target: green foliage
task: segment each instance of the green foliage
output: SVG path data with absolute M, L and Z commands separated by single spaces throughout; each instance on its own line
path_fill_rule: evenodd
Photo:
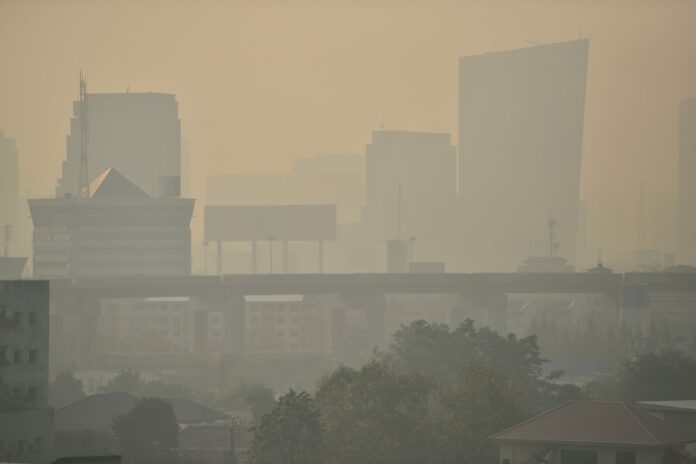
M 86 395 L 84 391 L 82 382 L 74 376 L 72 372 L 65 371 L 59 373 L 49 385 L 49 403 L 56 408 L 75 402 L 85 397 Z
M 513 384 L 490 363 L 479 361 L 472 361 L 456 372 L 453 382 L 441 384 L 431 393 L 428 415 L 430 426 L 431 446 L 430 463 L 453 464 L 470 462 L 481 463 L 496 463 L 498 452 L 497 445 L 487 438 L 491 435 L 508 427 L 524 419 L 526 415 L 526 408 L 518 387 Z
M 373 360 L 358 370 L 346 367 L 341 367 L 320 383 L 316 396 L 317 402 L 320 407 L 326 431 L 326 443 L 329 462 L 336 464 L 362 463 L 367 464 L 403 464 L 424 462 L 427 451 L 427 431 L 426 426 L 427 396 L 431 386 L 423 376 L 414 373 L 404 374 L 391 369 L 386 362 Z
M 137 402 L 129 412 L 115 418 L 112 425 L 119 449 L 128 462 L 148 464 L 159 463 L 169 463 L 175 460 L 174 451 L 178 446 L 179 427 L 173 410 L 170 404 L 158 398 L 143 398 Z
M 123 370 L 99 390 L 106 393 L 113 393 L 118 392 L 129 393 L 136 396 L 143 397 L 173 398 L 192 399 L 193 395 L 189 388 L 175 384 L 169 384 L 159 381 L 155 381 L 147 382 L 142 379 L 138 371 L 128 370 Z
M 287 394 L 281 397 L 275 407 L 268 414 L 264 415 L 259 426 L 255 428 L 249 455 L 251 464 L 318 464 L 323 462 L 323 432 L 319 411 L 308 393 L 290 390 Z
M 215 403 L 216 407 L 238 411 L 248 411 L 255 423 L 259 422 L 262 416 L 268 413 L 275 407 L 276 403 L 275 396 L 273 390 L 261 384 L 255 383 L 249 384 L 243 382 Z
M 680 351 L 671 350 L 658 353 L 647 353 L 625 363 L 619 371 L 618 380 L 620 397 L 625 401 L 658 400 L 682 400 L 693 399 L 696 388 L 696 359 Z
M 476 328 L 472 320 L 467 320 L 454 330 L 450 330 L 446 325 L 429 324 L 424 321 L 418 321 L 403 327 L 395 333 L 391 351 L 385 355 L 398 368 L 404 371 L 415 371 L 423 373 L 440 382 L 452 382 L 452 376 L 458 376 L 462 369 L 473 362 L 489 364 L 499 372 L 503 372 L 512 383 L 516 384 L 530 408 L 530 412 L 538 412 L 570 399 L 579 399 L 583 397 L 581 390 L 570 385 L 558 384 L 559 373 L 549 376 L 543 376 L 543 365 L 548 361 L 543 358 L 535 335 L 518 339 L 513 333 L 504 337 L 488 328 Z

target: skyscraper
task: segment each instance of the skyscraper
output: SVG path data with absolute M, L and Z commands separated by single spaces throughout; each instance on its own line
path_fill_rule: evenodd
M 383 130 L 373 132 L 372 141 L 366 148 L 366 203 L 363 220 L 370 237 L 386 244 L 387 240 L 411 240 L 418 260 L 433 261 L 445 261 L 449 258 L 447 250 L 447 239 L 452 233 L 449 223 L 456 194 L 456 149 L 452 146 L 450 134 Z
M 18 166 L 18 158 L 15 140 L 6 136 L 0 131 L 0 243 L 0 256 L 4 251 L 4 229 L 7 224 L 15 229 L 18 227 L 19 215 L 19 192 L 18 179 L 19 175 Z
M 111 166 L 116 169 L 152 197 L 171 197 L 180 195 L 181 163 L 181 146 L 180 123 L 175 95 L 155 93 L 114 93 L 110 94 L 87 94 L 87 126 L 88 178 L 92 179 Z M 67 194 L 77 195 L 80 161 L 81 135 L 80 115 L 81 103 L 77 100 L 73 105 L 73 114 L 66 142 L 67 156 L 62 165 L 62 176 L 56 189 L 56 196 L 63 197 Z
M 552 217 L 556 225 L 557 255 L 574 262 L 576 253 L 579 198 L 579 186 L 583 131 L 588 40 L 573 41 L 459 58 L 459 188 L 462 211 L 462 238 L 465 266 L 485 270 L 512 270 L 527 256 L 550 254 L 548 223 Z
M 678 188 L 679 214 L 679 244 L 677 262 L 681 264 L 696 265 L 696 97 L 681 101 L 679 112 L 679 184 Z

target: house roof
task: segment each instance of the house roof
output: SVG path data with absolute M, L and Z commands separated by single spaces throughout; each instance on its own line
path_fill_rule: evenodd
M 129 411 L 138 400 L 138 398 L 128 393 L 103 393 L 89 396 L 56 410 L 54 421 L 55 431 L 76 431 L 89 430 L 106 432 L 111 431 L 112 423 L 114 418 Z M 227 419 L 227 415 L 192 401 L 183 399 L 163 399 L 171 405 L 179 423 L 196 423 L 209 422 Z
M 494 440 L 546 443 L 645 446 L 668 446 L 685 443 L 696 442 L 696 434 L 656 418 L 643 411 L 630 407 L 622 403 L 609 402 L 570 401 L 492 436 Z
M 122 199 L 145 198 L 149 198 L 149 195 L 128 179 L 113 168 L 110 167 L 90 183 L 90 190 L 91 198 Z
M 643 401 L 636 403 L 641 409 L 652 410 L 672 411 L 687 412 L 696 412 L 696 400 L 677 400 L 673 401 Z

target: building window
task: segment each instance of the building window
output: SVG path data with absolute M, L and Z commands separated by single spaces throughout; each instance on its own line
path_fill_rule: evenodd
M 29 325 L 32 326 L 36 325 L 36 311 L 31 311 L 29 314 Z
M 501 459 L 501 464 L 509 464 L 511 463 L 510 459 L 505 458 L 507 459 Z
M 38 437 L 34 439 L 33 448 L 34 452 L 37 453 L 41 452 L 43 439 L 39 437 Z
M 28 390 L 28 396 L 29 402 L 34 405 L 37 399 L 37 391 L 38 393 L 37 387 L 29 387 Z
M 14 315 L 14 319 L 17 325 L 20 326 L 21 326 L 22 322 L 22 313 L 19 311 L 15 311 Z
M 632 451 L 616 451 L 616 464 L 636 464 L 636 453 Z
M 30 349 L 29 352 L 29 358 L 28 360 L 30 364 L 35 364 L 37 361 L 37 349 Z
M 561 450 L 561 464 L 597 464 L 598 460 L 597 451 L 571 450 Z
M 22 360 L 23 356 L 22 350 L 16 350 L 15 349 L 13 358 L 14 364 L 22 364 Z

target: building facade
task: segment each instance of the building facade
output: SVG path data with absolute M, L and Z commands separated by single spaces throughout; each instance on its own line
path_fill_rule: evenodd
M 558 255 L 575 264 L 578 229 L 580 170 L 582 149 L 588 40 L 573 41 L 459 58 L 459 188 L 461 207 L 462 262 L 466 269 L 498 271 L 513 270 L 525 257 L 539 255 L 546 249 L 546 225 L 551 217 L 558 223 Z
M 449 134 L 384 130 L 373 132 L 371 142 L 366 148 L 366 203 L 363 216 L 363 223 L 370 238 L 383 246 L 390 240 L 404 240 L 413 239 L 414 253 L 421 261 L 446 261 L 450 258 L 447 243 L 452 231 L 450 227 L 456 198 L 456 150 Z
M 188 275 L 191 271 L 190 223 L 194 204 L 194 199 L 172 198 L 152 198 L 114 169 L 110 167 L 90 185 L 91 197 L 87 199 L 68 197 L 28 200 L 34 226 L 33 241 L 33 269 L 35 277 L 50 278 L 96 276 L 151 275 Z
M 87 95 L 87 128 L 88 178 L 93 178 L 112 166 L 152 197 L 168 197 L 180 195 L 181 162 L 181 132 L 176 95 L 156 93 L 105 93 Z M 62 176 L 56 188 L 56 197 L 60 198 L 68 194 L 75 196 L 78 190 L 81 148 L 81 132 L 80 116 L 82 109 L 82 103 L 76 100 L 73 104 L 73 116 L 70 122 L 70 132 L 66 139 L 67 158 L 62 164 Z
M 19 220 L 19 176 L 18 157 L 15 140 L 6 136 L 0 131 L 0 238 L 3 242 L 0 246 L 0 252 L 5 253 L 4 247 L 4 231 L 5 226 L 10 226 L 17 229 Z
M 679 219 L 679 245 L 677 257 L 677 264 L 696 265 L 696 201 L 693 201 L 696 197 L 696 97 L 681 101 L 679 115 L 679 180 L 678 185 Z

